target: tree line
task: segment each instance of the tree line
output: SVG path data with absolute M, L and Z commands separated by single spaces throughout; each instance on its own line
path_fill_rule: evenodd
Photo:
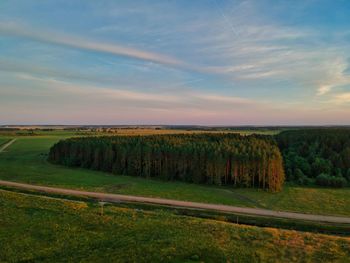
M 138 176 L 148 178 L 159 178 L 167 180 L 179 180 L 188 182 L 249 187 L 257 187 L 274 191 L 281 191 L 284 181 L 284 173 L 281 153 L 273 140 L 260 136 L 242 136 L 238 134 L 188 134 L 184 135 L 122 136 L 74 138 L 61 141 L 52 147 L 49 154 L 49 161 L 53 163 L 81 167 L 124 175 Z
M 308 129 L 288 131 L 282 132 L 276 137 L 281 151 L 283 155 L 286 175 L 288 181 L 292 181 L 302 185 L 306 185 L 314 183 L 322 186 L 341 187 L 348 185 L 350 182 L 350 129 L 346 128 L 319 128 L 317 129 Z

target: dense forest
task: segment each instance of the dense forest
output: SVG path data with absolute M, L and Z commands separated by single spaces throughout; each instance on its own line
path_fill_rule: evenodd
M 293 181 L 299 184 L 304 185 L 315 183 L 322 186 L 341 187 L 348 185 L 350 182 L 350 129 L 344 128 L 325 128 L 323 129 L 310 129 L 287 131 L 280 133 L 277 137 L 278 144 L 283 155 L 286 175 L 288 181 Z
M 73 138 L 61 141 L 54 145 L 50 150 L 49 159 L 52 163 L 81 167 L 120 174 L 150 178 L 160 178 L 168 180 L 179 180 L 188 182 L 249 187 L 257 187 L 274 191 L 280 191 L 284 182 L 284 173 L 281 154 L 275 142 L 271 139 L 260 136 L 243 136 L 236 134 L 190 134 L 185 135 L 163 135 L 141 136 L 119 136 L 101 137 Z

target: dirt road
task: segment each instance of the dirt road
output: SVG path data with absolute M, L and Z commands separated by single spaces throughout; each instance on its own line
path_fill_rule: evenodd
M 1 147 L 0 148 L 0 154 L 2 152 L 17 140 L 15 139 L 13 139 L 11 140 Z
M 10 187 L 28 190 L 33 190 L 47 193 L 68 195 L 75 196 L 82 196 L 110 202 L 130 202 L 154 204 L 193 209 L 200 209 L 227 212 L 238 213 L 242 214 L 260 216 L 281 218 L 312 221 L 317 222 L 339 223 L 350 224 L 350 217 L 330 216 L 318 215 L 289 212 L 276 211 L 264 209 L 252 208 L 237 207 L 225 205 L 200 203 L 194 202 L 182 201 L 158 198 L 154 198 L 135 196 L 92 192 L 69 189 L 65 189 L 53 187 L 42 186 L 26 184 L 0 180 L 0 185 Z

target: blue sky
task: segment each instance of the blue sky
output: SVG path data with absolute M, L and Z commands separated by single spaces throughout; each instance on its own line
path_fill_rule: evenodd
M 169 124 L 254 125 L 350 124 L 350 1 L 266 1 L 262 0 L 250 1 L 197 0 L 189 1 L 99 1 L 1 0 L 0 5 L 0 124 Z

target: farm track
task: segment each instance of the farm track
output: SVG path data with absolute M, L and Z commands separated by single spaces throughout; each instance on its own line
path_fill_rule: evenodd
M 86 197 L 114 203 L 125 202 L 151 204 L 162 205 L 177 208 L 197 209 L 204 210 L 220 211 L 221 212 L 244 214 L 254 216 L 259 216 L 297 220 L 304 220 L 316 222 L 338 223 L 343 224 L 350 224 L 350 217 L 331 216 L 308 214 L 289 212 L 276 211 L 257 208 L 250 208 L 230 206 L 226 205 L 201 203 L 158 198 L 153 198 L 137 196 L 114 194 L 83 191 L 77 190 L 43 186 L 26 184 L 0 180 L 0 185 L 2 186 L 16 188 L 24 190 L 32 190 L 52 194 L 58 194 L 82 197 Z
M 5 152 L 3 151 L 7 148 L 17 140 L 15 139 L 13 139 L 11 140 L 3 145 L 3 146 L 0 147 L 0 153 Z

